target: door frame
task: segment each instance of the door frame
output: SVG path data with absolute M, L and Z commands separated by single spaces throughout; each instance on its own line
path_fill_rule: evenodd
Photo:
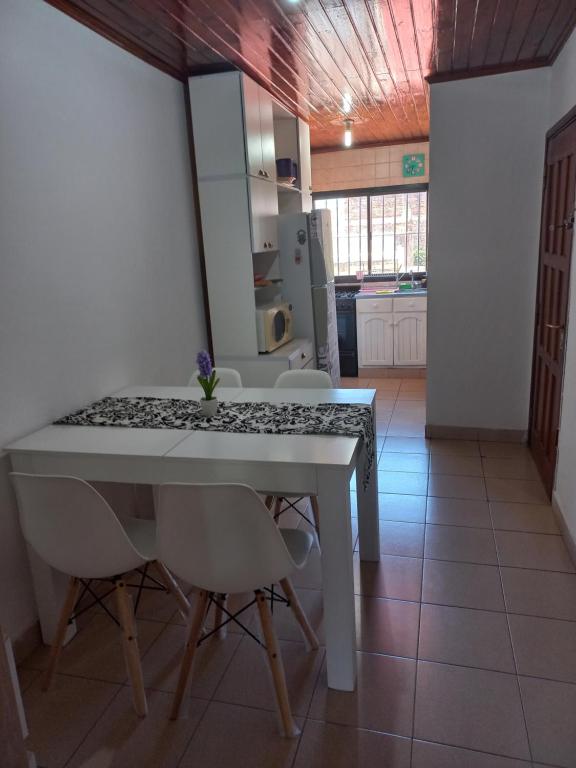
M 541 261 L 541 250 L 544 233 L 544 218 L 545 214 L 544 207 L 546 187 L 545 183 L 547 168 L 548 144 L 566 129 L 576 122 L 576 104 L 546 132 L 544 168 L 544 182 L 542 188 L 542 194 L 540 230 L 538 245 L 538 274 L 535 303 L 531 382 L 528 430 L 528 442 L 529 446 L 534 416 L 534 395 L 536 372 L 536 366 L 538 342 L 538 305 L 540 293 Z M 564 354 L 562 369 L 562 376 L 560 384 L 560 396 L 558 432 L 561 424 L 562 414 L 563 391 L 566 365 L 566 355 Z M 555 479 L 557 463 L 557 444 L 554 462 L 554 468 L 552 476 L 552 486 L 546 489 L 552 497 Z M 570 257 L 567 292 L 569 302 L 572 284 L 572 258 Z M 564 348 L 566 350 L 569 315 L 567 315 L 566 330 L 564 342 Z M 575 233 L 572 246 L 572 253 L 574 252 L 576 237 Z

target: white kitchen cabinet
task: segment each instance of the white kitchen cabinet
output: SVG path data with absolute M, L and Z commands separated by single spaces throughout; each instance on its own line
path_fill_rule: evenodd
M 277 225 L 278 205 L 278 199 L 275 185 L 264 179 L 249 177 L 248 182 L 249 187 L 251 228 L 252 252 L 257 253 L 265 251 L 278 250 L 278 229 Z
M 230 72 L 189 78 L 192 120 L 198 177 L 204 179 L 245 174 L 268 180 L 272 183 L 276 181 L 273 104 L 272 96 L 256 82 L 240 72 Z
M 427 297 L 403 297 L 369 298 L 357 299 L 356 307 L 357 313 L 357 335 L 358 359 L 360 367 L 389 366 L 405 366 L 424 367 L 426 363 L 426 319 Z
M 426 312 L 406 312 L 394 313 L 394 366 L 426 366 Z
M 303 212 L 310 212 L 312 209 L 312 184 L 311 165 L 310 142 L 310 132 L 309 125 L 299 117 L 298 122 L 298 146 L 299 168 L 299 176 L 302 199 L 301 202 Z
M 358 362 L 360 366 L 392 366 L 394 362 L 394 340 L 393 317 L 391 313 L 366 312 L 357 315 Z

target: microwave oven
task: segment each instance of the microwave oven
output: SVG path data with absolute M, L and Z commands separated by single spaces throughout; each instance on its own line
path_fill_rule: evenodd
M 271 304 L 256 308 L 256 316 L 258 352 L 271 352 L 289 341 L 293 338 L 292 323 L 292 305 L 288 303 Z

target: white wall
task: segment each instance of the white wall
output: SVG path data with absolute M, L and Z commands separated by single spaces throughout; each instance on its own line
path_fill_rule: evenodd
M 68 411 L 132 382 L 184 384 L 194 366 L 193 357 L 205 340 L 182 84 L 153 69 L 40 0 L 1 0 L 0 16 L 0 445 L 40 427 Z M 26 561 L 6 472 L 8 462 L 4 456 L 0 470 L 0 623 L 15 637 L 35 621 Z
M 566 348 L 565 375 L 564 382 L 555 493 L 558 502 L 574 540 L 576 540 L 576 475 L 574 471 L 576 451 L 576 237 L 573 248 L 569 314 Z M 551 76 L 549 125 L 550 128 L 576 105 L 576 32 L 573 34 L 553 66 Z
M 314 192 L 325 191 L 335 191 L 352 189 L 424 183 L 429 181 L 429 142 L 402 144 L 380 147 L 353 148 L 327 152 L 312 153 L 312 186 Z M 407 154 L 419 154 L 425 154 L 425 175 L 421 177 L 407 178 L 402 177 L 402 157 Z
M 528 421 L 534 309 L 537 272 L 541 193 L 545 140 L 549 69 L 536 70 L 436 84 L 431 89 L 428 342 L 428 424 L 439 426 L 526 430 Z

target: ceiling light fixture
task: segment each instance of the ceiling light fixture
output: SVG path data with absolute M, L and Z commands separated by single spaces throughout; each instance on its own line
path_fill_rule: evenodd
M 351 119 L 346 119 L 344 122 L 345 131 L 344 129 L 344 146 L 349 148 L 352 144 L 352 126 L 354 121 Z

